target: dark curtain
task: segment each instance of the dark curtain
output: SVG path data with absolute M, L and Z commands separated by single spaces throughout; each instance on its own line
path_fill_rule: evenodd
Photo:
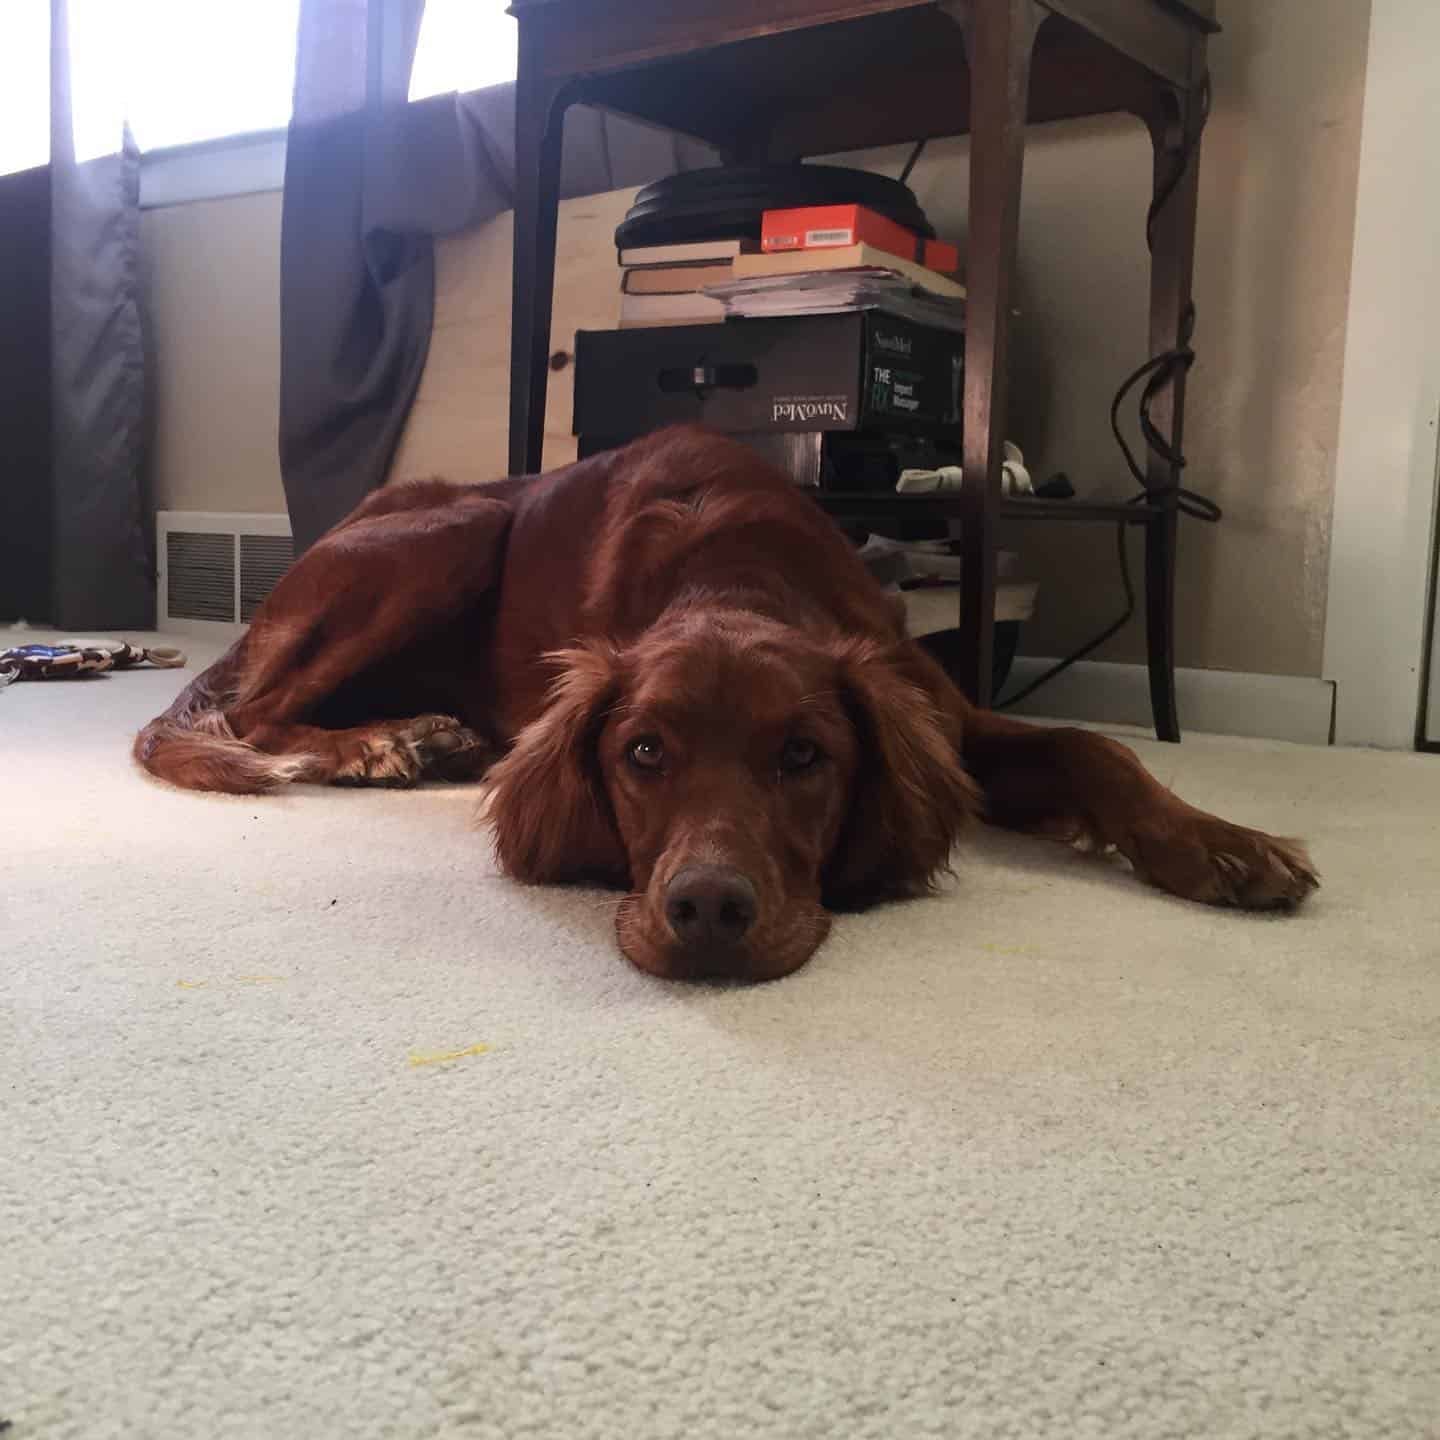
M 49 619 L 52 608 L 52 456 L 50 408 L 50 169 L 46 166 L 0 177 L 0 620 Z
M 433 237 L 477 224 L 511 207 L 514 193 L 514 86 L 404 103 L 424 0 L 361 4 L 354 0 L 302 0 L 295 105 L 288 145 L 282 233 L 280 461 L 297 549 L 305 548 L 385 480 L 424 367 L 434 304 Z M 567 116 L 562 194 L 573 197 L 634 184 L 714 161 L 706 148 L 629 121 L 575 109 Z
M 374 205 L 384 171 L 384 131 L 402 118 L 423 0 L 393 0 L 388 4 L 350 0 L 301 0 L 294 105 L 288 139 L 282 226 L 280 460 L 297 551 L 311 543 L 382 479 L 404 423 L 398 397 L 413 394 L 424 362 L 429 332 L 406 320 L 411 313 L 429 313 L 433 300 L 433 257 L 426 235 L 375 223 Z
M 155 610 L 152 509 L 146 502 L 142 483 L 145 365 L 139 308 L 139 156 L 121 117 L 117 116 L 116 151 L 77 164 L 72 133 L 67 0 L 52 0 L 51 261 L 51 375 L 53 455 L 53 621 L 59 628 L 118 630 L 153 626 Z
M 138 157 L 117 115 L 114 153 L 77 163 L 73 142 L 67 0 L 51 0 L 51 162 L 47 168 L 0 181 L 0 260 L 5 339 L 0 340 L 0 434 L 5 442 L 0 481 L 0 618 L 43 620 L 66 630 L 148 628 L 155 614 L 150 514 L 142 491 L 144 361 L 137 292 L 139 242 Z

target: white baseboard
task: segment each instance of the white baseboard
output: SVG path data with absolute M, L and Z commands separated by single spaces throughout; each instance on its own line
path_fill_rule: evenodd
M 1181 732 L 1224 734 L 1323 745 L 1331 743 L 1334 683 L 1317 679 L 1182 668 L 1175 676 Z M 1082 661 L 1048 683 L 1010 713 L 1049 718 L 1153 727 L 1146 666 Z M 1005 690 L 1012 692 L 1029 683 L 1056 662 L 1043 658 L 1017 657 Z
M 166 615 L 157 622 L 162 634 L 192 637 L 198 639 L 212 641 L 223 647 L 242 637 L 249 628 L 247 623 L 195 620 Z

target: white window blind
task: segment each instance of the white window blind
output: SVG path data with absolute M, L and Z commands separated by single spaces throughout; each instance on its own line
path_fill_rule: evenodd
M 49 72 L 50 0 L 7 0 L 0 23 L 0 157 L 0 175 L 46 164 L 49 156 Z
M 291 112 L 299 0 L 70 0 L 72 110 L 77 158 L 84 160 L 116 149 L 126 117 L 142 152 L 285 127 Z M 505 12 L 506 0 L 427 0 L 409 93 L 413 100 L 448 91 L 478 89 L 514 78 L 516 58 L 516 24 Z M 0 174 L 46 163 L 49 156 L 50 0 L 3 0 L 0 23 Z

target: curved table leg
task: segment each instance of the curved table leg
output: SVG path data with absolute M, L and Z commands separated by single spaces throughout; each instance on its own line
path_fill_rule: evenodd
M 1147 119 L 1154 152 L 1154 208 L 1150 222 L 1151 255 L 1150 354 L 1161 355 L 1182 343 L 1191 303 L 1198 192 L 1199 150 L 1203 113 L 1199 91 L 1178 92 L 1168 87 L 1158 87 L 1155 107 Z M 1146 581 L 1147 653 L 1152 710 L 1157 738 L 1176 743 L 1181 737 L 1175 691 L 1175 600 L 1178 511 L 1174 488 L 1182 479 L 1178 465 L 1151 449 L 1147 464 L 1147 482 L 1163 505 L 1163 513 L 1146 525 Z M 1150 416 L 1175 455 L 1182 447 L 1186 370 L 1177 366 L 1170 383 L 1154 395 Z
M 542 462 L 554 280 L 558 202 L 566 98 L 554 82 L 540 75 L 534 56 L 527 54 L 523 25 L 516 85 L 516 162 L 509 428 L 509 472 L 512 476 L 539 472 Z
M 959 662 L 953 678 L 978 706 L 991 704 L 995 583 L 995 538 L 1001 495 L 1001 468 L 1007 416 L 1007 379 L 1012 286 L 1015 273 L 1030 71 L 1036 33 L 1046 13 L 1032 0 L 998 0 L 956 12 L 965 29 L 971 100 L 971 151 L 966 276 L 968 294 L 963 407 L 963 467 L 967 480 L 960 497 L 962 572 Z

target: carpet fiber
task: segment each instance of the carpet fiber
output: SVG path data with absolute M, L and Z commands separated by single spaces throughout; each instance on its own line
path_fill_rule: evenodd
M 978 837 L 939 898 L 845 918 L 808 968 L 775 986 L 725 991 L 667 985 L 630 970 L 614 949 L 610 899 L 596 891 L 524 889 L 497 877 L 467 789 L 388 793 L 305 788 L 261 801 L 172 792 L 130 767 L 129 734 L 169 701 L 183 676 L 140 672 L 0 691 L 0 1416 L 15 1422 L 7 1440 L 199 1437 L 817 1437 L 1104 1437 L 1435 1437 L 1440 1417 L 1440 759 L 1198 738 L 1137 748 L 1187 798 L 1247 823 L 1308 837 L 1327 885 L 1292 918 L 1208 912 L 1143 889 L 1118 867 L 999 833 Z

